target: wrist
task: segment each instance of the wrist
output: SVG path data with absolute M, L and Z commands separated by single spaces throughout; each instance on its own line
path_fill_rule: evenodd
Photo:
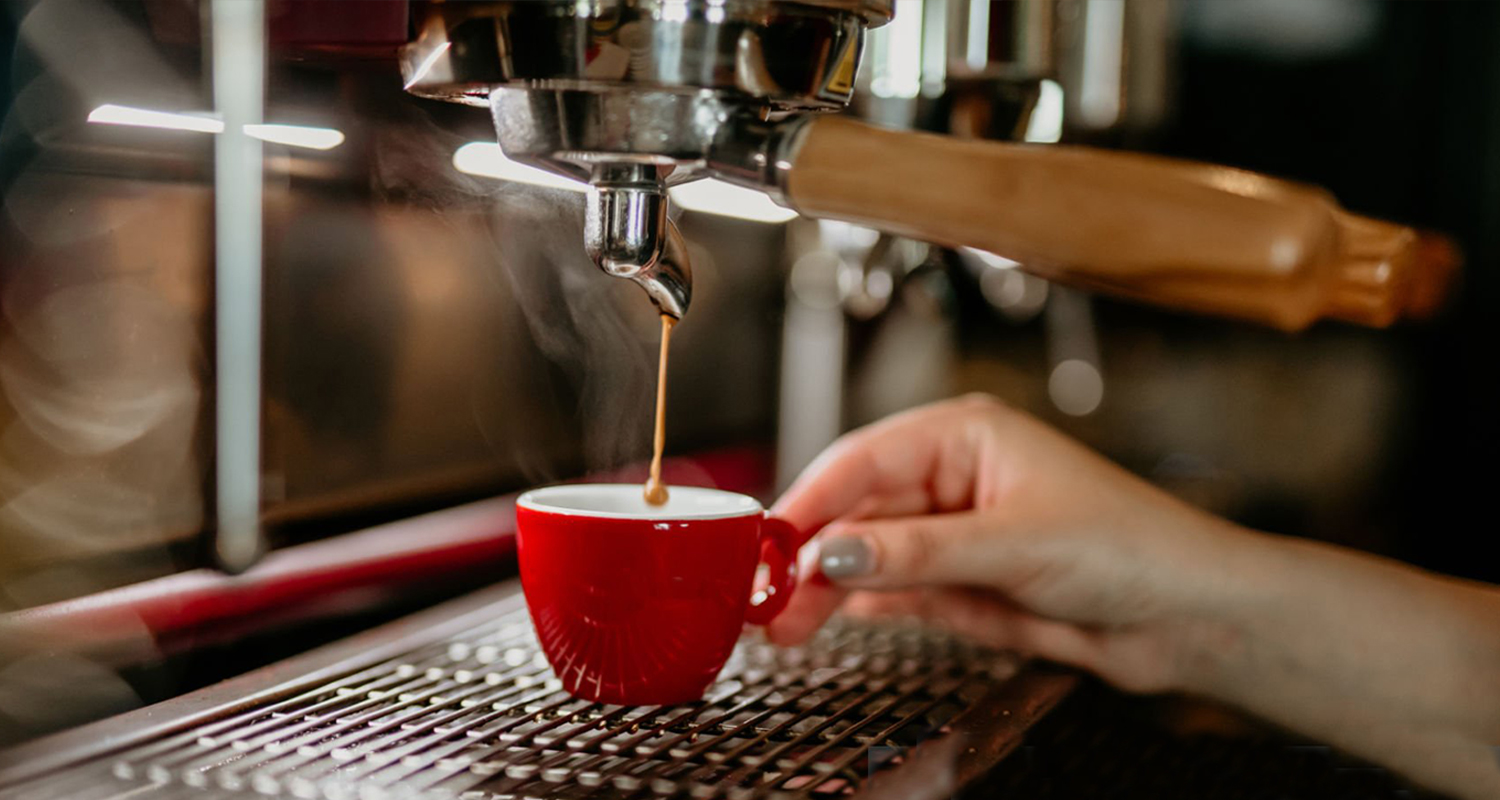
M 1380 557 L 1306 540 L 1245 531 L 1232 539 L 1236 553 L 1228 558 L 1202 614 L 1184 637 L 1184 665 L 1177 689 L 1211 697 L 1365 758 L 1385 764 L 1419 781 L 1459 796 L 1493 797 L 1500 780 L 1492 746 L 1500 732 L 1500 700 L 1494 692 L 1500 661 L 1500 594 L 1491 588 L 1437 576 Z
M 1500 592 L 1491 587 L 1436 575 L 1374 555 L 1309 540 L 1239 529 L 1226 540 L 1215 569 L 1204 571 L 1196 613 L 1182 614 L 1177 642 L 1182 666 L 1172 688 L 1217 698 L 1262 712 L 1309 713 L 1315 709 L 1294 698 L 1349 694 L 1397 713 L 1400 709 L 1439 725 L 1451 726 L 1492 738 L 1500 733 L 1500 697 L 1492 690 L 1500 670 Z M 1442 680 L 1412 680 L 1417 674 L 1442 675 Z
M 1273 620 L 1296 603 L 1288 599 L 1288 554 L 1284 538 L 1225 523 L 1212 533 L 1216 541 L 1208 561 L 1199 568 L 1173 626 L 1173 649 L 1176 655 L 1176 671 L 1170 682 L 1173 690 L 1234 701 L 1247 680 L 1252 680 L 1253 663 L 1268 645 L 1262 641 L 1268 620 Z

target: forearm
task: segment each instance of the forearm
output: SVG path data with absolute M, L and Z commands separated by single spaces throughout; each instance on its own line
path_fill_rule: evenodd
M 1196 661 L 1203 666 L 1184 678 L 1188 690 L 1219 697 L 1273 721 L 1388 766 L 1432 787 L 1465 797 L 1500 798 L 1500 593 L 1492 588 L 1440 577 L 1386 560 L 1322 544 L 1250 533 L 1213 613 L 1222 624 L 1199 645 L 1210 651 Z

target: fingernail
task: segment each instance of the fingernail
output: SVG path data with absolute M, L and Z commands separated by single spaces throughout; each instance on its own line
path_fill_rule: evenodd
M 821 542 L 819 552 L 820 570 L 825 575 L 833 579 L 861 577 L 870 574 L 874 568 L 873 552 L 864 539 L 857 536 L 841 536 Z

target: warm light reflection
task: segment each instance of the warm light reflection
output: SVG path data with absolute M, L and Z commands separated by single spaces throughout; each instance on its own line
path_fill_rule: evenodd
M 1059 142 L 1062 133 L 1064 117 L 1064 94 L 1061 85 L 1051 79 L 1045 79 L 1040 82 L 1039 96 L 1028 123 L 1024 138 L 1026 142 L 1047 143 Z
M 1096 411 L 1102 403 L 1104 388 L 1103 378 L 1097 366 L 1081 359 L 1067 359 L 1056 365 L 1049 376 L 1048 393 L 1055 406 L 1062 412 L 1071 416 L 1086 416 Z
M 437 47 L 416 66 L 403 88 L 408 89 L 426 77 L 428 72 L 438 60 L 446 54 L 452 45 L 448 40 Z
M 343 133 L 335 129 L 277 124 L 247 124 L 243 127 L 247 134 L 263 141 L 310 149 L 327 150 L 337 146 L 344 141 L 345 137 Z
M 218 134 L 224 131 L 224 122 L 206 113 L 190 113 L 168 112 L 110 104 L 105 104 L 94 109 L 87 118 L 87 122 Z M 278 124 L 251 124 L 244 127 L 245 132 L 252 137 L 263 141 L 308 149 L 327 150 L 337 146 L 345 140 L 344 134 L 336 129 L 316 127 Z
M 996 269 L 1013 269 L 1019 267 L 1020 263 L 1016 261 L 991 252 L 973 248 L 965 247 L 960 249 L 962 253 L 972 256 L 988 267 Z
M 221 133 L 224 127 L 222 121 L 203 114 L 197 114 L 166 112 L 109 104 L 105 104 L 94 109 L 87 118 L 87 122 L 213 133 Z
M 669 195 L 672 202 L 687 210 L 765 223 L 782 223 L 797 217 L 797 212 L 778 205 L 763 193 L 715 179 L 701 179 L 670 188 Z M 498 144 L 486 142 L 473 142 L 460 147 L 453 156 L 454 167 L 463 173 L 521 183 L 580 192 L 588 190 L 587 183 L 514 161 L 505 156 Z
M 589 189 L 586 183 L 513 161 L 506 157 L 498 144 L 486 142 L 473 142 L 458 148 L 453 157 L 454 167 L 463 173 L 540 186 L 581 192 Z
M 688 210 L 759 222 L 775 224 L 787 222 L 797 216 L 797 212 L 775 203 L 765 193 L 714 179 L 704 179 L 673 187 L 668 191 L 672 201 Z
M 922 0 L 896 0 L 891 22 L 868 32 L 868 45 L 872 71 L 871 92 L 878 98 L 914 98 L 920 93 L 922 86 L 922 57 L 923 53 L 922 28 L 923 13 Z

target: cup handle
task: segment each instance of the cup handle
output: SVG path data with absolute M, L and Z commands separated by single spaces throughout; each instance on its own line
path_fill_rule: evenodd
M 758 603 L 753 600 L 747 610 L 746 621 L 755 625 L 765 625 L 771 622 L 787 605 L 797 580 L 797 565 L 796 556 L 800 535 L 792 525 L 780 519 L 767 515 L 762 522 L 761 553 L 759 559 L 769 567 L 770 577 L 762 599 Z

